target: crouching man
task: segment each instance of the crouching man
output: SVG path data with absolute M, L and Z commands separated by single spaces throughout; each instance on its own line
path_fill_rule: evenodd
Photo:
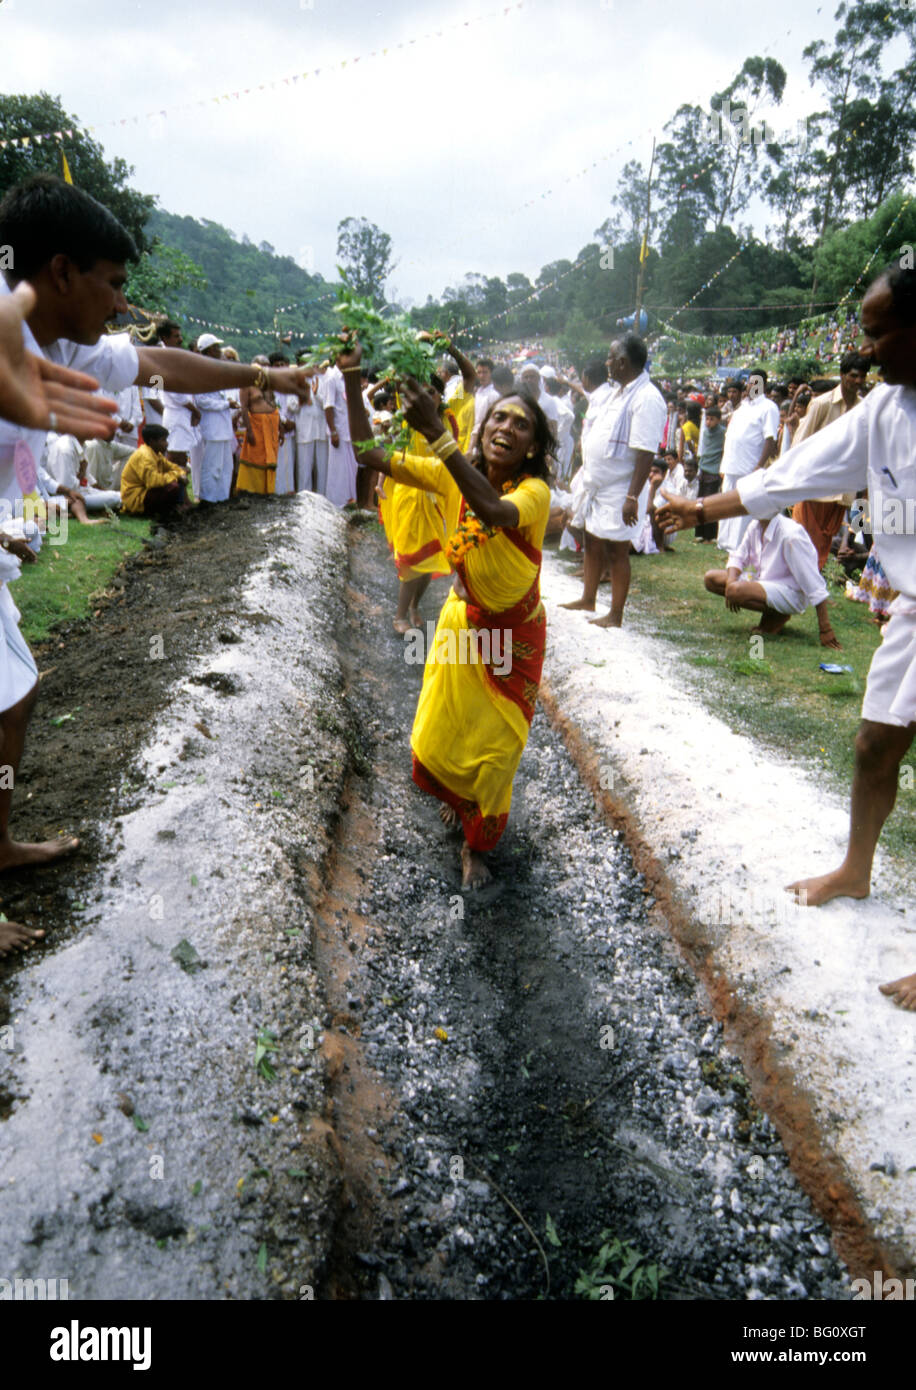
M 773 636 L 781 632 L 792 615 L 804 613 L 812 605 L 817 612 L 821 646 L 840 649 L 828 617 L 828 590 L 818 567 L 816 549 L 802 526 L 784 515 L 777 515 L 769 519 L 752 521 L 735 551 L 729 554 L 726 570 L 709 570 L 705 576 L 705 587 L 711 593 L 724 598 L 728 611 L 750 610 L 762 614 L 760 622 L 751 632 Z M 750 571 L 756 578 L 743 577 Z
M 186 485 L 187 471 L 166 455 L 169 437 L 167 429 L 163 425 L 149 424 L 142 427 L 141 434 L 144 443 L 129 459 L 123 470 L 121 478 L 121 501 L 124 512 L 163 520 L 187 512 L 190 508 Z

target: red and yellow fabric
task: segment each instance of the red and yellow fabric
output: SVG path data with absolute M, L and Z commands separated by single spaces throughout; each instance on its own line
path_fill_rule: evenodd
M 274 493 L 279 444 L 279 411 L 267 412 L 250 412 L 248 418 L 255 440 L 253 444 L 248 441 L 246 436 L 241 450 L 237 481 L 237 490 L 265 495 Z
M 504 495 L 519 508 L 519 527 L 499 529 L 481 545 L 470 548 L 457 563 L 457 572 L 470 599 L 460 599 L 453 588 L 443 606 L 425 666 L 423 683 L 412 732 L 413 778 L 419 787 L 453 807 L 460 817 L 467 844 L 482 853 L 495 847 L 507 823 L 515 773 L 527 740 L 540 681 L 546 637 L 546 620 L 539 590 L 541 549 L 550 511 L 550 490 L 544 480 L 528 478 Z M 442 463 L 423 461 L 423 468 L 409 467 L 424 488 L 436 482 L 436 470 L 448 474 Z M 471 631 L 490 634 L 489 644 L 477 645 L 477 659 L 467 659 Z M 446 481 L 438 477 L 438 492 L 445 496 Z

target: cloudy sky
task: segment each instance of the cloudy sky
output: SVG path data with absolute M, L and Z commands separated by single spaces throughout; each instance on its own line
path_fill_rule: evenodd
M 773 54 L 789 72 L 785 101 L 770 123 L 781 132 L 815 105 L 800 53 L 809 40 L 831 35 L 834 1 L 780 0 L 736 7 L 732 0 L 528 0 L 506 13 L 490 0 L 384 0 L 256 0 L 0 0 L 0 34 L 5 92 L 49 91 L 101 141 L 108 156 L 121 155 L 135 168 L 134 182 L 169 211 L 213 219 L 333 277 L 338 220 L 364 215 L 392 234 L 398 264 L 389 288 L 420 302 L 471 270 L 504 276 L 515 269 L 534 276 L 544 263 L 576 253 L 607 215 L 616 175 L 628 157 L 648 161 L 652 139 L 683 101 L 703 104 L 733 77 L 748 54 Z M 252 95 L 212 101 L 249 87 Z

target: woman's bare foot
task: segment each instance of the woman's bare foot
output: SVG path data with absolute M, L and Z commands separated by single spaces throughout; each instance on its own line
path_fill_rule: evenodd
M 80 841 L 74 837 L 65 837 L 37 843 L 16 842 L 8 839 L 0 842 L 0 871 L 25 866 L 39 866 L 51 863 L 64 856 L 73 852 L 79 847 Z
M 17 950 L 28 950 L 34 942 L 41 939 L 45 934 L 44 930 L 29 928 L 13 922 L 5 921 L 0 923 L 0 958 Z
M 409 619 L 396 616 L 392 621 L 393 629 L 400 635 L 405 635 L 410 631 L 411 625 Z
M 595 612 L 595 603 L 589 603 L 583 598 L 578 600 L 558 605 L 567 610 Z
M 916 973 L 890 983 L 879 986 L 880 991 L 885 995 L 893 998 L 895 1003 L 900 1007 L 907 1010 L 916 1012 Z
M 422 619 L 419 610 L 415 605 L 411 605 L 408 616 L 409 616 L 409 621 L 412 628 L 422 628 Z
M 457 827 L 459 820 L 458 813 L 449 805 L 444 803 L 439 806 L 438 813 L 443 824 L 450 828 Z
M 616 616 L 609 611 L 608 613 L 599 618 L 595 618 L 589 619 L 590 624 L 602 628 L 620 628 L 622 625 L 622 616 Z
M 792 893 L 798 906 L 819 907 L 837 897 L 848 897 L 859 899 L 868 898 L 870 891 L 870 883 L 853 877 L 843 866 L 842 867 L 832 873 L 799 881 L 787 886 L 786 891 Z
M 462 887 L 473 891 L 482 887 L 492 876 L 481 854 L 472 851 L 466 841 L 461 848 L 462 882 Z

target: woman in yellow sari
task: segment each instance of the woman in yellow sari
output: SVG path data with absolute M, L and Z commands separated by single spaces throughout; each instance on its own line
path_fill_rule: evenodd
M 482 856 L 497 844 L 508 818 L 515 772 L 528 737 L 543 665 L 546 625 L 539 587 L 542 542 L 550 512 L 549 471 L 554 442 L 549 423 L 537 404 L 525 393 L 498 398 L 484 419 L 473 458 L 466 459 L 442 424 L 431 393 L 410 379 L 403 388 L 407 420 L 429 443 L 435 458 L 397 457 L 389 461 L 380 449 L 360 453 L 360 462 L 388 474 L 399 484 L 437 493 L 445 505 L 453 486 L 460 494 L 458 522 L 443 551 L 455 573 L 452 589 L 444 605 L 425 662 L 424 679 L 411 736 L 414 782 L 444 803 L 441 814 L 446 823 L 460 823 L 464 836 L 461 854 L 463 887 L 477 888 L 491 876 Z M 359 390 L 359 344 L 338 360 L 344 375 L 353 441 L 372 438 Z

